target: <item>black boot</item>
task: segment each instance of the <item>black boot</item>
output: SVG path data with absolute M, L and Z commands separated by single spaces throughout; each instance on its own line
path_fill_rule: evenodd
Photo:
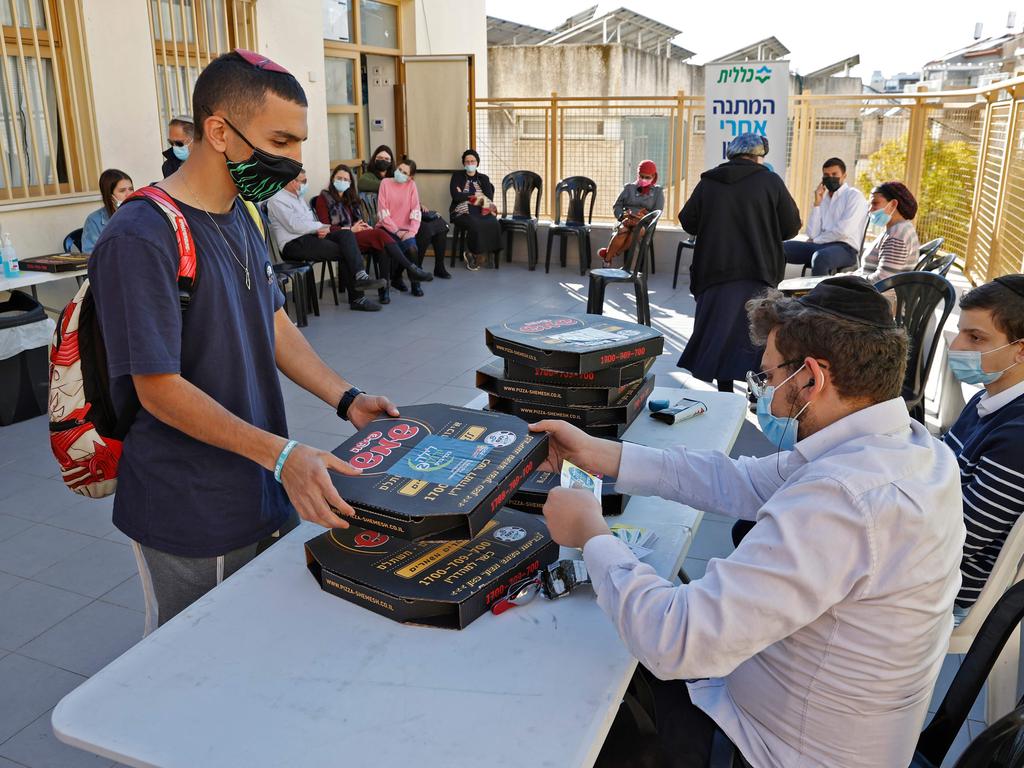
M 433 280 L 433 275 L 420 267 L 412 264 L 408 269 L 411 280 L 418 282 L 429 282 Z
M 386 287 L 378 289 L 379 299 L 379 304 L 385 305 L 390 303 L 390 289 Z
M 452 275 L 446 269 L 442 259 L 435 259 L 435 264 L 433 274 L 437 279 L 451 279 Z
M 391 280 L 391 286 L 397 290 L 404 293 L 409 290 L 408 286 L 405 284 L 401 277 L 396 277 Z
M 424 293 L 419 282 L 413 281 L 411 284 L 411 295 L 416 297 L 420 297 L 424 296 Z

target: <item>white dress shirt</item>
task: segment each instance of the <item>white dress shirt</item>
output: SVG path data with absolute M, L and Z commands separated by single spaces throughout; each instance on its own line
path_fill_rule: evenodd
M 819 243 L 844 242 L 856 250 L 860 249 L 868 214 L 868 205 L 864 196 L 859 190 L 844 183 L 832 195 L 826 192 L 820 204 L 813 207 L 808 217 L 806 231 L 809 241 Z
M 308 203 L 298 195 L 282 188 L 268 201 L 268 213 L 271 231 L 279 250 L 283 250 L 286 244 L 303 235 L 313 233 L 325 225 L 318 219 Z
M 703 579 L 676 587 L 636 559 L 623 543 L 608 535 L 591 538 L 583 552 L 599 602 L 636 658 L 661 679 L 687 679 L 692 701 L 714 719 L 755 768 L 820 766 L 871 767 L 908 766 L 948 644 L 965 535 L 958 468 L 952 452 L 909 417 L 903 400 L 898 398 L 863 409 L 798 442 L 794 450 L 767 457 L 732 459 L 718 452 L 655 449 L 624 443 L 617 483 L 622 493 L 656 495 L 706 510 L 758 522 L 726 560 L 711 559 Z
M 977 409 L 980 416 L 984 417 L 994 413 L 1017 398 L 1024 394 L 1024 380 L 994 396 L 990 396 L 987 390 L 982 396 L 977 404 Z

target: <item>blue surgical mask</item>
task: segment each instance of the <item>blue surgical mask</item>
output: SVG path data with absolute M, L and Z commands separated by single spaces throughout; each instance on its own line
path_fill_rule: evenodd
M 477 164 L 467 164 L 463 166 L 467 173 L 475 173 L 477 169 Z
M 1004 372 L 1020 363 L 1014 363 L 1000 371 L 987 372 L 983 370 L 981 360 L 982 356 L 1005 348 L 1023 340 L 1018 340 L 985 352 L 961 350 L 949 350 L 948 355 L 948 363 L 955 377 L 961 382 L 974 385 L 988 384 L 997 380 Z
M 333 186 L 336 191 L 340 193 L 345 193 L 349 189 L 351 184 L 349 180 L 343 179 L 337 179 L 333 181 Z
M 759 425 L 766 438 L 781 450 L 787 451 L 793 448 L 798 438 L 798 418 L 810 403 L 805 404 L 794 417 L 780 417 L 773 414 L 771 410 L 772 399 L 775 391 L 799 373 L 806 366 L 802 367 L 785 379 L 778 387 L 772 386 L 766 387 L 763 394 L 757 399 L 756 413 Z
M 172 152 L 176 159 L 180 161 L 185 161 L 189 157 L 190 149 L 189 145 L 181 146 L 174 145 L 172 148 Z
M 397 183 L 404 184 L 409 180 L 409 176 L 403 172 L 399 170 L 394 170 L 394 179 Z
M 300 184 L 298 191 L 298 195 L 300 198 L 304 196 L 308 188 L 308 182 L 304 182 Z
M 882 227 L 887 225 L 891 219 L 891 215 L 883 209 L 880 209 L 870 212 L 869 217 L 870 224 L 876 227 Z

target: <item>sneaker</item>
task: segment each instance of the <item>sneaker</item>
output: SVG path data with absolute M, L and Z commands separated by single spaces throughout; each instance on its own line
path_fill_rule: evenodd
M 354 311 L 375 312 L 381 310 L 381 306 L 377 303 L 369 299 L 364 296 L 350 303 L 350 309 Z
M 466 251 L 463 255 L 463 259 L 466 264 L 467 268 L 471 271 L 478 271 L 479 269 L 476 256 Z
M 366 271 L 359 271 L 355 277 L 355 287 L 360 290 L 385 287 L 387 284 L 387 280 L 371 277 Z

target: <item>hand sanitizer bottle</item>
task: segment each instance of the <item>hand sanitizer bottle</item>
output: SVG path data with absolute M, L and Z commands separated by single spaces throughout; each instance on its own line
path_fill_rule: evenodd
M 20 270 L 18 258 L 14 247 L 12 241 L 10 233 L 4 233 L 2 241 L 4 276 L 8 278 L 14 278 L 20 276 Z

